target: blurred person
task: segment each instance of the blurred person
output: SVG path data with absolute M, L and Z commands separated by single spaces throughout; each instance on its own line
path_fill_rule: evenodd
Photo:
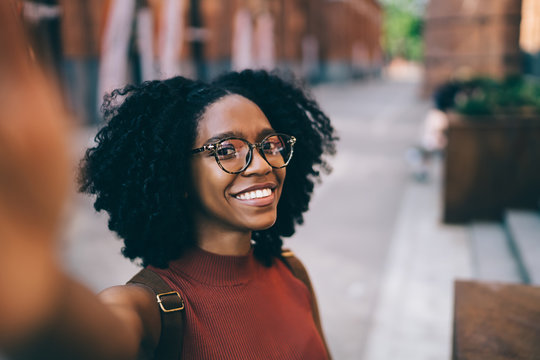
M 291 257 L 282 253 L 282 237 L 292 235 L 308 207 L 315 182 L 327 167 L 323 156 L 334 152 L 336 136 L 328 118 L 301 88 L 264 71 L 226 74 L 209 84 L 178 77 L 115 90 L 104 102 L 106 124 L 96 136 L 96 146 L 88 150 L 81 165 L 80 190 L 96 196 L 94 208 L 109 212 L 109 228 L 124 240 L 123 254 L 130 259 L 140 259 L 144 267 L 172 289 L 172 298 L 182 299 L 182 337 L 171 340 L 184 359 L 326 359 L 330 357 L 321 329 L 316 302 L 308 279 L 297 276 Z M 69 187 L 65 118 L 57 94 L 34 68 L 20 65 L 25 56 L 22 41 L 9 39 L 17 30 L 4 3 L 0 7 L 0 19 L 11 23 L 6 34 L 0 35 L 0 73 L 10 76 L 3 81 L 0 114 L 0 311 L 0 348 L 12 359 L 126 359 L 165 358 L 162 347 L 171 333 L 162 327 L 172 313 L 164 293 L 157 296 L 148 285 L 133 283 L 112 287 L 96 296 L 61 270 L 56 255 L 56 240 Z
M 447 112 L 455 106 L 455 96 L 462 89 L 458 81 L 450 81 L 438 87 L 434 92 L 433 99 L 434 107 L 428 111 L 424 123 L 424 129 L 422 137 L 422 145 L 425 151 L 429 154 L 442 154 L 446 148 L 447 144 L 448 117 Z
M 406 153 L 406 158 L 412 170 L 414 178 L 418 181 L 422 182 L 428 179 L 429 163 L 433 157 L 439 157 L 443 155 L 447 144 L 448 118 L 447 111 L 454 106 L 454 98 L 460 89 L 460 85 L 456 82 L 451 81 L 442 85 L 435 90 L 433 97 L 434 108 L 429 109 L 424 120 L 421 135 L 420 144 L 409 148 Z

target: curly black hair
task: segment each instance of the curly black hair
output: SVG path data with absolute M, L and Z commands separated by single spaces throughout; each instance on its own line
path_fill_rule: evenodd
M 82 162 L 79 180 L 80 191 L 97 196 L 93 207 L 98 211 L 105 210 L 109 215 L 108 228 L 124 240 L 123 255 L 133 260 L 140 257 L 143 266 L 150 265 L 163 268 L 171 261 L 181 256 L 184 250 L 196 244 L 188 194 L 192 188 L 190 172 L 191 151 L 196 139 L 198 122 L 208 106 L 231 93 L 246 97 L 258 105 L 276 131 L 293 135 L 298 139 L 293 158 L 287 168 L 287 174 L 278 208 L 276 223 L 267 230 L 253 231 L 254 256 L 268 267 L 274 258 L 281 256 L 282 237 L 293 236 L 296 224 L 303 224 L 303 213 L 307 211 L 313 189 L 321 171 L 329 172 L 330 168 L 324 159 L 324 154 L 335 154 L 336 136 L 329 120 L 309 94 L 293 79 L 284 80 L 280 75 L 263 71 L 246 70 L 224 74 L 209 84 L 181 77 L 146 82 L 140 85 L 130 85 L 114 91 L 105 98 L 103 108 L 105 124 L 95 137 L 96 146 L 87 150 Z

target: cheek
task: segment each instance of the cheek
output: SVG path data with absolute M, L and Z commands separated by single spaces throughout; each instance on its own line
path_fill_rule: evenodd
M 195 161 L 192 166 L 192 182 L 193 186 L 194 198 L 197 199 L 198 203 L 205 203 L 205 199 L 211 196 L 207 193 L 212 190 L 212 187 L 208 185 L 207 181 L 209 177 L 208 174 L 208 169 L 204 165 L 203 161 Z
M 276 172 L 276 177 L 277 177 L 280 184 L 282 190 L 286 177 L 286 168 L 281 168 L 283 169 L 277 169 Z
M 230 182 L 230 178 L 215 164 L 207 164 L 201 161 L 197 161 L 192 167 L 194 189 L 199 200 L 205 205 L 219 202 L 223 200 Z

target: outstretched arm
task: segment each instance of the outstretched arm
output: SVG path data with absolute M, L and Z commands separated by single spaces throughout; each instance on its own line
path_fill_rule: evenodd
M 160 327 L 159 315 L 151 294 L 141 287 L 127 286 L 108 289 L 99 297 L 71 279 L 61 271 L 56 258 L 56 241 L 63 207 L 70 188 L 66 117 L 58 93 L 30 61 L 20 27 L 11 1 L 0 1 L 0 22 L 3 28 L 0 32 L 0 317 L 0 351 L 15 359 L 135 359 L 142 346 L 151 349 L 157 342 Z

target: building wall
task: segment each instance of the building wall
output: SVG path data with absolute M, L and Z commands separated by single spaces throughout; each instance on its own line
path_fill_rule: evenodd
M 521 72 L 521 58 L 519 44 L 519 39 L 521 15 L 521 0 L 431 0 L 427 8 L 424 34 L 425 44 L 425 68 L 424 95 L 430 95 L 436 87 L 452 78 L 475 75 L 486 75 L 498 77 L 502 77 L 508 74 Z
M 201 7 L 203 19 L 203 25 L 207 30 L 209 35 L 206 41 L 206 49 L 205 53 L 206 57 L 209 61 L 222 61 L 229 58 L 232 45 L 232 31 L 224 29 L 232 29 L 234 12 L 236 5 L 233 1 L 213 0 L 204 0 Z
M 305 55 L 304 45 L 307 39 L 315 40 L 318 51 L 318 63 L 323 71 L 330 69 L 323 76 L 331 79 L 335 76 L 346 77 L 363 72 L 367 73 L 381 68 L 382 51 L 380 42 L 382 22 L 382 9 L 375 0 L 241 0 L 230 1 L 203 0 L 201 4 L 205 15 L 204 22 L 209 31 L 211 40 L 207 40 L 205 52 L 209 60 L 219 57 L 230 58 L 232 46 L 233 32 L 231 20 L 238 9 L 245 8 L 251 12 L 254 27 L 257 17 L 264 11 L 269 11 L 274 19 L 275 29 L 274 35 L 276 63 L 281 66 L 286 66 L 301 74 Z
M 348 77 L 381 69 L 381 43 L 382 9 L 376 0 L 199 0 L 203 26 L 204 58 L 210 67 L 215 67 L 222 71 L 230 68 L 234 38 L 234 19 L 239 9 L 247 9 L 251 16 L 253 31 L 261 14 L 270 14 L 274 22 L 273 47 L 276 65 L 290 68 L 302 75 L 307 75 L 306 67 L 310 67 L 309 72 L 320 72 L 314 77 Z M 65 14 L 61 18 L 61 37 L 63 57 L 79 59 L 90 58 L 99 59 L 108 15 L 115 0 L 56 0 Z M 183 18 L 184 28 L 178 53 L 178 60 L 183 75 L 193 76 L 192 51 L 193 32 L 190 22 L 190 0 L 179 0 L 184 6 Z M 159 40 L 164 18 L 165 0 L 137 0 L 138 8 L 145 7 L 150 9 L 154 26 L 153 33 L 153 55 L 155 59 L 159 58 Z M 131 49 L 136 49 L 136 34 L 133 32 Z M 255 42 L 252 48 L 255 53 L 258 48 Z M 208 71 L 215 75 L 216 71 Z
M 352 74 L 353 76 L 369 74 L 378 71 L 382 66 L 381 32 L 382 24 L 382 9 L 375 1 L 361 0 L 349 0 L 347 1 L 322 1 L 318 9 L 320 13 L 320 25 L 316 32 L 320 42 L 320 52 L 324 76 L 328 78 L 346 78 Z
M 62 39 L 64 55 L 68 57 L 79 57 L 98 56 L 100 46 L 99 42 L 102 34 L 105 21 L 104 17 L 108 0 L 94 0 L 90 1 L 82 0 L 59 0 L 59 4 L 61 5 L 63 10 L 62 25 Z

